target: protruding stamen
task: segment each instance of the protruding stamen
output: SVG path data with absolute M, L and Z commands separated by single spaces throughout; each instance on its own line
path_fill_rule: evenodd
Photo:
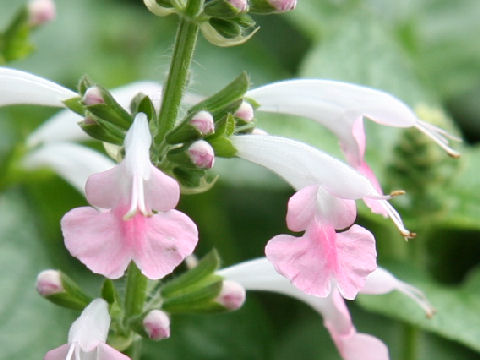
M 449 156 L 453 158 L 459 158 L 460 154 L 448 145 L 448 139 L 457 141 L 461 141 L 461 139 L 452 135 L 445 131 L 433 125 L 423 121 L 418 120 L 415 126 L 422 132 L 429 137 L 434 141 L 442 148 L 446 151 Z
M 432 318 L 435 313 L 436 313 L 436 309 L 431 305 L 423 292 L 411 285 L 399 281 L 398 290 L 400 291 L 409 297 L 417 303 L 425 312 L 427 318 Z

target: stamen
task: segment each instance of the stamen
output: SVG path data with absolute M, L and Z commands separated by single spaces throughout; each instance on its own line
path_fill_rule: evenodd
M 125 221 L 130 219 L 137 213 L 138 209 L 138 176 L 133 176 L 132 179 L 131 191 L 130 208 L 128 212 L 123 216 L 123 220 L 125 220 Z
M 403 190 L 395 190 L 390 193 L 390 197 L 393 198 L 395 197 L 404 195 L 406 192 Z
M 432 318 L 435 313 L 436 313 L 436 309 L 431 305 L 423 292 L 411 285 L 399 281 L 398 290 L 400 291 L 409 297 L 417 303 L 425 312 L 427 318 Z
M 448 145 L 448 139 L 457 141 L 461 141 L 461 139 L 452 135 L 445 131 L 433 125 L 420 120 L 418 120 L 415 126 L 422 132 L 429 137 L 434 141 L 442 148 L 447 152 L 447 154 L 453 158 L 459 158 L 460 154 Z
M 404 227 L 403 221 L 398 213 L 391 204 L 386 201 L 381 201 L 382 205 L 385 209 L 386 210 L 388 215 L 392 220 L 397 227 L 403 237 L 407 240 L 413 238 L 417 235 L 415 233 L 411 232 Z

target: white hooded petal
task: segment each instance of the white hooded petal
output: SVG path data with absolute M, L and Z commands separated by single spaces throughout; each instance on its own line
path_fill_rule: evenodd
M 80 346 L 81 350 L 85 352 L 91 351 L 99 345 L 106 342 L 110 325 L 110 317 L 108 309 L 108 305 L 104 299 L 95 299 L 83 310 L 81 315 L 71 326 L 68 337 L 68 343 Z
M 286 138 L 264 135 L 245 135 L 232 137 L 232 141 L 237 151 L 237 156 L 263 166 L 273 171 L 290 183 L 297 190 L 312 185 L 320 185 L 336 197 L 347 199 L 359 199 L 365 197 L 381 198 L 381 196 L 373 187 L 367 178 L 357 172 L 353 168 L 323 152 L 304 143 Z
M 397 127 L 416 127 L 436 142 L 452 156 L 456 156 L 459 154 L 449 147 L 447 138 L 455 139 L 441 129 L 419 120 L 413 111 L 400 100 L 385 92 L 370 88 L 340 81 L 312 79 L 298 79 L 273 83 L 247 92 L 246 96 L 255 99 L 260 105 L 259 110 L 269 112 L 281 113 L 302 116 L 313 119 L 329 129 L 336 134 L 345 150 L 350 153 L 362 150 L 354 148 L 358 146 L 352 132 L 355 121 L 359 118 L 366 117 L 382 125 Z
M 73 143 L 65 143 L 59 142 L 47 144 L 33 150 L 24 157 L 22 161 L 22 167 L 28 170 L 32 170 L 47 167 L 53 170 L 83 194 L 87 177 L 92 174 L 104 171 L 112 168 L 115 164 L 110 160 L 104 156 L 93 150 Z
M 33 104 L 60 107 L 64 107 L 63 101 L 70 98 L 77 96 L 75 92 L 46 79 L 37 76 L 30 73 L 5 67 L 0 67 L 0 106 L 16 104 Z

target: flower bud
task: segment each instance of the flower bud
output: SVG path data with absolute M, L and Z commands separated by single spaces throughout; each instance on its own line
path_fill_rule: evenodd
M 216 299 L 217 304 L 218 303 L 227 309 L 232 311 L 240 308 L 244 304 L 246 297 L 246 291 L 244 287 L 238 283 L 230 280 L 224 280 L 222 289 L 221 289 L 220 293 Z
M 97 87 L 91 87 L 89 88 L 88 88 L 84 95 L 82 100 L 85 105 L 91 105 L 102 104 L 104 103 L 104 99 L 99 88 Z
M 148 335 L 150 339 L 155 340 L 160 340 L 165 339 L 170 337 L 170 319 L 167 314 L 163 311 L 157 310 L 151 310 L 143 320 L 143 326 L 145 331 Z
M 245 101 L 243 101 L 237 110 L 234 115 L 240 119 L 246 122 L 250 122 L 253 120 L 254 116 L 254 111 L 252 105 Z
M 202 169 L 209 169 L 213 167 L 215 155 L 214 157 L 214 151 L 211 145 L 207 142 L 203 140 L 199 140 L 193 143 L 192 143 L 188 150 L 188 154 L 193 164 Z
M 194 127 L 202 136 L 207 135 L 208 135 L 214 132 L 214 120 L 212 115 L 208 112 L 204 110 L 202 110 L 195 114 L 190 121 L 190 125 Z
M 274 13 L 285 12 L 295 9 L 297 1 L 295 0 L 250 0 L 250 8 L 251 12 L 255 13 L 264 14 L 269 14 Z
M 38 26 L 48 22 L 54 19 L 56 15 L 55 3 L 51 0 L 33 0 L 28 3 L 29 22 L 32 27 Z
M 229 3 L 240 11 L 242 12 L 247 11 L 248 7 L 248 4 L 246 0 L 229 0 Z
M 45 270 L 39 273 L 37 277 L 36 288 L 38 292 L 41 296 L 45 296 L 54 295 L 65 291 L 64 290 L 61 280 L 61 275 L 59 271 L 51 269 Z
M 254 128 L 251 133 L 251 135 L 269 135 L 268 132 L 262 129 L 256 128 Z
M 277 12 L 284 12 L 293 10 L 296 6 L 297 1 L 295 0 L 268 0 L 269 4 L 276 9 Z

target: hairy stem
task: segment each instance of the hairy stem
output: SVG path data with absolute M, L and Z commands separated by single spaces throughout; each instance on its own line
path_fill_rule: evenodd
M 181 18 L 178 29 L 175 42 L 175 47 L 166 84 L 164 90 L 158 122 L 158 132 L 155 137 L 155 142 L 158 144 L 163 140 L 167 132 L 174 128 L 182 98 L 187 82 L 191 63 L 196 44 L 198 33 L 198 26 L 194 19 L 203 7 L 203 0 L 189 0 L 185 12 L 185 16 Z

